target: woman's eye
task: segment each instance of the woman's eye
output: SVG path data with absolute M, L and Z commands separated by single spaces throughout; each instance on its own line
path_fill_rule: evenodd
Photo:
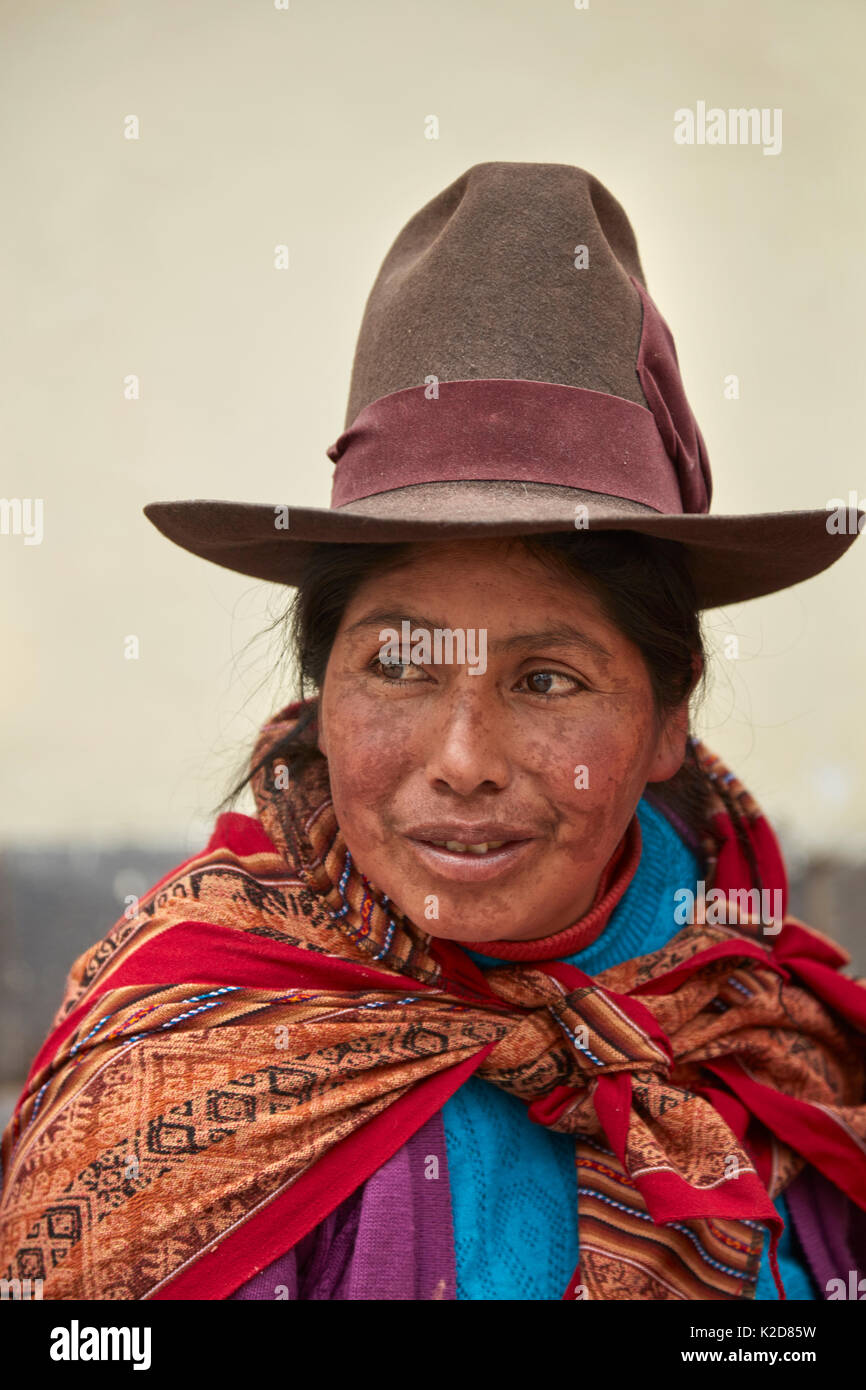
M 387 681 L 393 683 L 412 678 L 404 673 L 413 671 L 423 676 L 421 668 L 415 663 L 381 659 L 377 657 L 371 664 L 371 669 Z
M 523 679 L 527 682 L 531 693 L 546 695 L 566 694 L 571 693 L 576 689 L 586 689 L 585 684 L 576 678 L 557 671 L 538 670 L 527 674 Z M 553 685 L 557 681 L 562 683 L 558 689 Z

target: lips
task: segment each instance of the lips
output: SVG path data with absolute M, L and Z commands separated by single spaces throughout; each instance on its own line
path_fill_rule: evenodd
M 523 861 L 540 837 L 530 828 L 511 824 L 480 822 L 476 823 L 443 823 L 419 825 L 403 832 L 427 870 L 457 881 L 478 882 L 512 871 Z

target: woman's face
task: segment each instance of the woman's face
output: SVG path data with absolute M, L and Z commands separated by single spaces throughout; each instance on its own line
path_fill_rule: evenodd
M 646 783 L 672 777 L 682 763 L 688 722 L 685 703 L 659 727 L 654 712 L 649 675 L 638 649 L 604 616 L 593 593 L 574 578 L 557 575 L 513 541 L 487 540 L 419 544 L 400 568 L 365 581 L 345 610 L 328 664 L 320 702 L 319 747 L 328 759 L 335 812 L 355 864 L 407 916 L 428 933 L 465 942 L 543 937 L 568 927 L 589 908 L 603 870 L 635 811 Z M 405 619 L 416 645 L 420 630 L 428 633 L 433 659 L 401 666 L 393 651 L 379 660 L 385 629 L 400 631 Z M 462 629 L 469 644 L 466 660 L 445 636 L 436 652 L 435 629 Z M 480 852 L 481 845 L 500 841 L 505 845 Z

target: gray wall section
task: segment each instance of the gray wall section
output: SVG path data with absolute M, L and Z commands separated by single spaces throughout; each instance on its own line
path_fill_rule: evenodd
M 190 854 L 169 847 L 163 851 L 120 850 L 103 852 L 63 849 L 32 851 L 8 850 L 0 853 L 0 1084 L 21 1082 L 48 1032 L 63 995 L 67 975 L 75 960 L 108 932 L 124 911 L 125 901 L 115 890 L 144 893 Z
M 184 851 L 168 848 L 163 852 L 132 850 L 95 853 L 73 850 L 7 851 L 0 854 L 0 1080 L 7 1102 L 10 1088 L 16 1092 L 48 1031 L 61 999 L 68 971 L 77 957 L 108 932 L 124 910 L 124 892 L 144 892 L 189 856 Z M 866 974 L 866 940 L 862 905 L 866 896 L 866 867 L 823 858 L 792 874 L 790 912 L 839 941 L 851 953 L 853 974 Z

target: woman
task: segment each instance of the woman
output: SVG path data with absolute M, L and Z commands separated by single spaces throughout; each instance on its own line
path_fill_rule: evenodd
M 826 938 L 786 916 L 786 880 L 774 835 L 749 793 L 689 731 L 690 702 L 704 672 L 699 610 L 773 591 L 820 572 L 857 534 L 829 534 L 823 512 L 711 518 L 707 454 L 682 390 L 671 336 L 646 291 L 631 228 L 620 205 L 586 172 L 561 165 L 483 164 L 470 170 L 413 217 L 390 250 L 366 307 L 329 511 L 202 502 L 152 504 L 147 515 L 180 545 L 239 571 L 298 587 L 290 623 L 302 694 L 263 728 L 251 761 L 256 817 L 223 813 L 205 850 L 170 874 L 72 970 L 66 997 L 4 1139 L 3 1260 L 10 1275 L 43 1278 L 52 1298 L 734 1299 L 833 1296 L 832 1282 L 864 1267 L 866 1191 L 866 990 L 839 971 L 848 958 Z

